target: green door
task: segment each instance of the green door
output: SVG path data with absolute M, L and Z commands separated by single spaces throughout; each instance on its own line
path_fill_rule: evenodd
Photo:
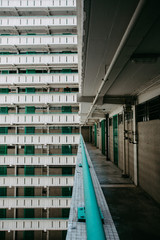
M 62 134 L 67 134 L 72 133 L 72 127 L 62 127 Z
M 117 115 L 113 117 L 113 144 L 114 158 L 114 162 L 117 166 L 118 164 L 118 115 Z
M 72 154 L 72 145 L 62 145 L 62 155 L 67 155 Z
M 24 231 L 23 234 L 23 240 L 34 240 L 34 231 Z

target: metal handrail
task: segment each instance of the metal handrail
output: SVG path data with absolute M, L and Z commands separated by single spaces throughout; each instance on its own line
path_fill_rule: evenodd
M 92 180 L 90 172 L 88 163 L 82 135 L 81 134 L 80 143 L 82 153 L 82 157 L 83 175 L 84 192 L 85 206 L 86 223 L 87 235 L 87 240 L 105 240 L 106 238 L 102 222 L 100 212 L 98 205 L 96 196 Z

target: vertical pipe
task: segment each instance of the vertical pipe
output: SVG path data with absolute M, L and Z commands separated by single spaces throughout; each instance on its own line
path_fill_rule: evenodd
M 92 126 L 90 126 L 89 129 L 89 142 L 92 143 Z
M 106 141 L 105 130 L 105 120 L 102 120 L 101 123 L 101 144 L 102 154 L 105 155 L 106 151 L 106 146 L 105 141 L 106 143 L 105 139 Z
M 134 183 L 137 187 L 138 183 L 138 145 L 136 137 L 137 139 L 137 131 L 136 116 L 136 108 L 134 104 L 133 109 L 133 141 L 134 147 L 133 145 L 134 149 Z
M 95 193 L 91 176 L 89 168 L 86 154 L 83 142 L 82 134 L 81 136 L 81 148 L 82 152 L 83 172 L 83 176 L 84 194 L 85 204 L 86 222 L 87 236 L 87 240 L 104 240 L 106 239 L 104 229 L 102 223 L 99 209 Z

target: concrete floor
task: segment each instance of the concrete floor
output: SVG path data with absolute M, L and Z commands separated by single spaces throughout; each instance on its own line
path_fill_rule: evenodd
M 135 187 L 132 183 L 130 179 L 121 177 L 121 172 L 111 161 L 106 161 L 106 157 L 101 154 L 100 150 L 90 144 L 86 144 L 89 153 L 105 197 L 111 213 L 112 217 L 121 240 L 160 240 L 160 205 L 155 202 L 152 198 L 139 187 Z

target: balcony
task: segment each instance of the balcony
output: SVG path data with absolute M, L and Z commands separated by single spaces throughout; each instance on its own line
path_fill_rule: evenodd
M 0 220 L 0 227 L 1 231 L 8 231 L 8 232 L 13 231 L 17 231 L 34 230 L 45 230 L 43 231 L 52 230 L 67 230 L 68 226 L 68 219 L 55 219 L 49 218 L 51 219 L 6 219 Z
M 50 176 L 52 175 L 46 176 L 35 176 L 37 175 L 29 176 L 15 176 L 9 175 L 7 176 L 0 176 L 0 186 L 7 187 L 19 187 L 17 186 L 24 187 L 45 187 L 49 186 L 54 187 L 69 187 L 73 186 L 74 178 L 73 176 L 56 176 L 58 175 Z
M 31 52 L 31 49 L 41 49 L 41 52 L 43 48 L 46 51 L 50 50 L 51 51 L 55 51 L 55 49 L 61 49 L 61 50 L 65 48 L 68 49 L 76 49 L 77 47 L 77 35 L 33 35 L 35 36 L 27 35 L 28 36 L 24 35 L 19 35 L 14 36 L 0 36 L 0 49 L 2 49 L 4 51 L 14 51 L 14 48 L 21 51 L 29 48 Z
M 54 87 L 57 86 L 69 85 L 71 86 L 78 85 L 78 74 L 76 73 L 72 73 L 54 74 L 50 73 L 52 74 L 0 74 L 0 85 L 4 85 L 11 86 L 9 85 L 28 86 L 33 86 L 50 85 L 50 86 L 54 85 Z
M 76 0 L 43 0 L 30 0 L 26 1 L 22 0 L 1 0 L 0 3 L 0 7 L 3 8 L 36 8 L 44 8 L 48 7 L 51 8 L 55 8 L 54 10 L 55 12 L 56 8 L 75 8 L 76 6 Z
M 72 196 L 72 202 L 70 210 L 70 214 L 68 224 L 68 228 L 66 240 L 70 240 L 72 239 L 76 240 L 80 239 L 79 236 L 84 240 L 89 239 L 96 240 L 98 239 L 103 240 L 107 239 L 110 240 L 114 239 L 119 240 L 119 238 L 107 204 L 100 185 L 93 167 L 91 160 L 84 142 L 81 136 L 77 157 L 77 162 L 75 172 L 74 184 Z
M 17 93 L 9 94 L 0 94 L 0 105 L 23 105 L 49 105 L 47 104 L 54 105 L 72 105 L 76 104 L 77 106 L 77 93 L 61 93 L 57 92 L 59 93 L 44 93 L 26 94 L 15 94 Z
M 31 29 L 41 28 L 47 26 L 51 29 L 53 29 L 62 28 L 62 29 L 67 27 L 69 29 L 76 28 L 77 23 L 77 19 L 76 16 L 34 16 L 35 17 L 29 16 L 24 16 L 20 17 L 15 16 L 13 17 L 0 17 L 0 30 L 3 29 L 8 29 L 8 30 L 16 27 L 17 30 L 21 30 L 22 28 Z
M 50 144 L 54 145 L 69 144 L 79 144 L 79 134 L 42 134 L 22 135 L 16 135 L 10 134 L 12 135 L 7 134 L 9 135 L 1 135 L 0 140 L 0 144 L 4 144 L 11 145 L 19 144 L 23 145 L 30 144 L 39 145 L 43 144 L 46 145 Z
M 77 160 L 77 156 L 75 155 L 70 155 L 66 156 L 62 155 L 41 155 L 23 156 L 11 155 L 7 155 L 5 156 L 0 156 L 0 166 L 6 165 L 9 166 L 24 166 L 22 165 L 29 166 L 68 166 L 75 166 Z
M 77 66 L 78 62 L 78 57 L 77 53 L 63 54 L 56 53 L 54 54 L 14 54 L 0 55 L 0 68 L 8 67 L 9 68 L 13 66 L 24 66 L 29 67 L 29 66 L 33 68 L 33 66 L 37 66 L 37 65 L 41 67 L 52 66 L 65 66 L 70 65 L 68 66 L 73 67 Z
M 79 124 L 79 115 L 75 113 L 63 114 L 57 113 L 53 114 L 49 114 L 50 113 L 46 114 L 4 114 L 0 114 L 0 121 L 1 125 L 25 125 L 48 125 L 74 125 L 72 124 L 77 125 Z
M 70 208 L 71 200 L 71 198 L 67 197 L 4 197 L 0 197 L 0 205 L 2 209 L 5 208 L 5 209 L 18 208 L 45 208 L 43 209 L 50 208 Z

